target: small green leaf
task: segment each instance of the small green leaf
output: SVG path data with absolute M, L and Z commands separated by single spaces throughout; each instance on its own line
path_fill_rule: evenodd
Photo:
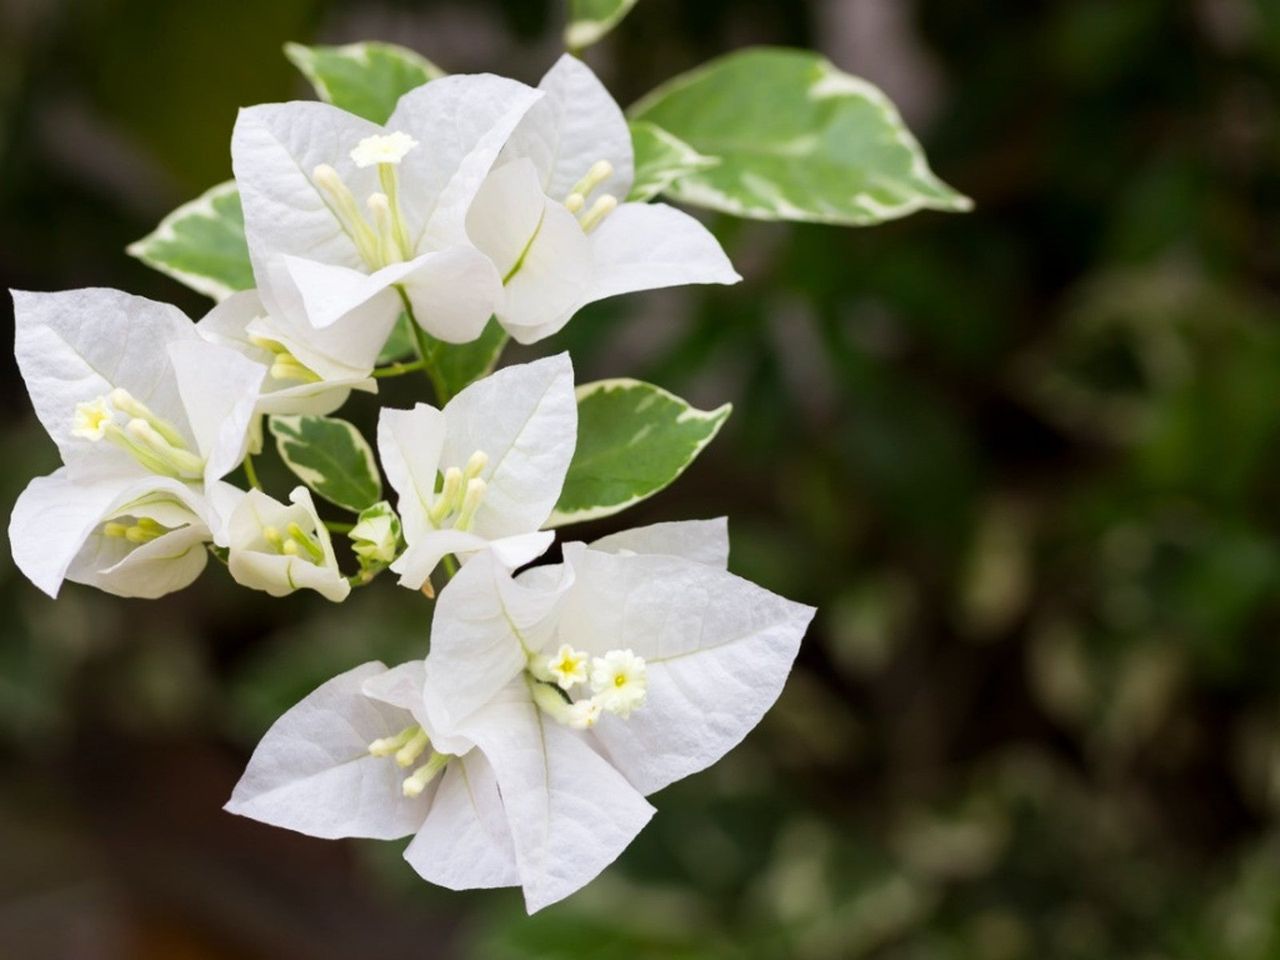
M 388 339 L 382 348 L 377 360 L 378 365 L 388 364 L 406 360 L 414 355 L 416 351 L 413 333 L 407 314 L 401 313 Z
M 236 291 L 253 288 L 254 280 L 244 233 L 244 223 L 240 200 L 234 181 L 228 181 L 212 188 L 196 199 L 181 206 L 165 217 L 153 232 L 126 248 L 130 255 L 201 293 L 220 301 Z
M 268 426 L 276 441 L 280 457 L 293 473 L 315 493 L 339 507 L 358 513 L 375 504 L 381 497 L 382 487 L 373 452 L 368 443 L 354 426 L 340 419 L 317 416 L 272 416 Z
M 577 389 L 579 424 L 578 443 L 560 499 L 547 525 L 556 526 L 609 516 L 655 494 L 675 480 L 715 436 L 731 412 L 731 404 L 708 412 L 697 410 L 678 397 L 658 387 L 632 379 L 613 379 L 581 385 Z
M 445 392 L 445 396 L 440 398 L 442 402 L 454 396 L 466 386 L 493 371 L 501 354 L 509 339 L 505 331 L 494 319 L 490 319 L 479 338 L 471 342 L 463 344 L 452 344 L 424 335 L 429 351 L 428 361 L 436 371 L 437 383 Z
M 596 43 L 619 23 L 635 5 L 638 0 L 570 0 L 570 14 L 564 37 L 565 46 L 572 52 L 578 52 Z
M 745 217 L 855 225 L 876 224 L 926 208 L 967 212 L 972 202 L 943 183 L 930 170 L 922 150 L 887 97 L 871 83 L 840 71 L 818 54 L 782 48 L 752 48 L 722 57 L 666 83 L 630 109 L 632 119 L 652 122 L 700 152 L 720 159 L 720 164 L 677 179 L 665 191 L 677 200 Z
M 364 42 L 340 46 L 306 46 L 294 43 L 285 44 L 285 54 L 312 84 L 322 100 L 376 123 L 385 124 L 402 94 L 444 75 L 443 71 L 413 51 L 389 43 Z
M 719 162 L 718 158 L 703 155 L 686 143 L 654 124 L 643 121 L 631 121 L 630 127 L 635 155 L 635 180 L 627 200 L 637 202 L 646 202 L 666 190 L 677 180 L 687 175 L 716 166 Z

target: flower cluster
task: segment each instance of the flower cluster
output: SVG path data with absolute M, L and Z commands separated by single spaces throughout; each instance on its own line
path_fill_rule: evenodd
M 452 888 L 521 885 L 531 912 L 574 892 L 613 860 L 652 816 L 646 795 L 713 762 L 742 739 L 778 696 L 813 611 L 730 575 L 725 521 L 662 524 L 562 547 L 562 563 L 539 562 L 556 537 L 549 525 L 578 443 L 578 410 L 572 364 L 565 354 L 497 370 L 440 404 L 381 411 L 375 446 L 395 499 L 363 511 L 347 535 L 359 572 L 345 576 L 330 532 L 304 480 L 282 503 L 258 487 L 250 458 L 263 447 L 263 418 L 331 414 L 355 391 L 377 392 L 378 356 L 403 317 L 420 344 L 476 341 L 492 318 L 521 344 L 558 332 L 583 305 L 615 294 L 679 284 L 735 282 L 738 278 L 715 239 L 692 217 L 662 204 L 626 202 L 634 172 L 631 137 L 621 111 L 587 67 L 567 56 L 535 88 L 490 75 L 442 77 L 407 93 L 382 127 L 320 102 L 267 105 L 242 110 L 232 138 L 232 157 L 257 289 L 230 295 L 196 324 L 172 307 L 107 289 L 14 294 L 17 358 L 39 419 L 60 450 L 63 467 L 30 483 L 14 507 L 9 536 L 18 568 L 52 597 L 67 579 L 122 596 L 157 597 L 190 584 L 216 555 L 237 583 L 278 597 L 305 588 L 339 603 L 386 568 L 406 587 L 435 598 L 429 655 L 394 668 L 368 663 L 327 682 L 280 718 L 261 742 L 226 809 L 318 837 L 413 838 L 404 855 L 424 878 Z M 226 481 L 243 464 L 249 490 Z

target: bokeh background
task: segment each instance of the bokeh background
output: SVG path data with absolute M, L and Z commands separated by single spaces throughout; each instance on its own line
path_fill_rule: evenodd
M 623 104 L 709 56 L 755 42 L 809 46 L 887 89 L 921 137 L 937 172 L 977 201 L 971 216 L 924 215 L 866 231 L 711 220 L 746 280 L 735 289 L 639 295 L 588 309 L 543 350 L 571 349 L 582 378 L 639 375 L 708 406 L 732 399 L 737 409 L 723 435 L 674 488 L 587 537 L 630 522 L 730 514 L 736 572 L 821 609 L 781 702 L 749 740 L 715 768 L 663 791 L 658 816 L 613 869 L 577 896 L 528 920 L 514 891 L 459 895 L 418 883 L 393 844 L 315 842 L 219 812 L 256 738 L 284 708 L 327 676 L 374 656 L 397 660 L 422 651 L 427 607 L 385 579 L 336 609 L 311 596 L 277 601 L 236 588 L 215 564 L 195 588 L 159 602 L 123 601 L 72 585 L 51 602 L 0 559 L 0 954 L 19 960 L 301 960 L 357 957 L 977 960 L 1280 958 L 1280 4 L 1262 0 L 646 0 L 590 58 Z M 414 47 L 450 71 L 493 70 L 533 82 L 559 52 L 560 5 L 542 0 L 409 2 L 320 0 L 0 0 L 0 281 L 29 290 L 111 285 L 204 311 L 202 299 L 123 254 L 169 209 L 229 175 L 228 139 L 237 106 L 311 95 L 280 52 L 282 43 L 384 39 Z M 56 464 L 11 361 L 3 360 L 0 503 Z M 420 384 L 398 380 L 384 398 L 408 403 Z M 266 465 L 267 484 L 286 490 L 283 471 Z

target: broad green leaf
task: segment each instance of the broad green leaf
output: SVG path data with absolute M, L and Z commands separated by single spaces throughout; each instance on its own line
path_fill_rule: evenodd
M 638 202 L 648 201 L 669 188 L 677 180 L 684 176 L 716 166 L 720 162 L 717 158 L 704 155 L 655 124 L 643 121 L 631 121 L 630 127 L 635 156 L 635 179 L 627 200 Z
M 245 237 L 242 209 L 234 181 L 228 181 L 212 188 L 196 199 L 181 206 L 165 217 L 152 233 L 127 247 L 127 252 L 155 269 L 167 274 L 199 292 L 220 300 L 237 291 L 252 288 L 254 281 Z
M 680 398 L 656 386 L 631 379 L 611 379 L 578 386 L 579 441 L 559 501 L 547 525 L 556 526 L 609 516 L 657 493 L 676 479 L 714 437 L 732 410 L 728 404 L 710 412 L 698 411 Z
M 578 52 L 597 42 L 618 24 L 636 4 L 637 0 L 569 0 L 569 21 L 565 29 L 564 44 L 572 52 Z
M 721 159 L 719 164 L 676 180 L 665 192 L 681 201 L 749 218 L 863 225 L 877 224 L 924 208 L 967 212 L 973 204 L 933 175 L 920 146 L 886 96 L 870 83 L 840 71 L 818 54 L 781 48 L 754 48 L 725 56 L 666 83 L 630 109 L 632 119 L 652 122 L 700 152 Z
M 477 340 L 464 344 L 450 344 L 424 334 L 424 339 L 429 351 L 428 359 L 436 373 L 436 384 L 446 394 L 439 398 L 442 404 L 472 382 L 492 372 L 509 338 L 505 331 L 495 320 L 491 319 Z
M 315 493 L 340 507 L 358 514 L 381 499 L 382 487 L 373 452 L 365 439 L 353 425 L 340 419 L 317 416 L 272 416 L 268 426 L 276 441 L 280 457 L 293 473 Z
M 294 43 L 285 44 L 285 54 L 309 80 L 322 100 L 381 125 L 387 121 L 400 97 L 405 93 L 443 75 L 443 71 L 413 51 L 389 43 L 364 42 L 340 46 L 306 46 Z

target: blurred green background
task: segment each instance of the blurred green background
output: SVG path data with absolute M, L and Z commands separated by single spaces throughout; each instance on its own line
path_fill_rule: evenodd
M 737 288 L 638 295 L 587 309 L 542 351 L 571 349 L 582 380 L 624 374 L 652 380 L 705 406 L 736 403 L 726 432 L 676 486 L 618 521 L 589 525 L 584 536 L 660 519 L 731 515 L 735 571 L 821 609 L 781 702 L 749 740 L 717 766 L 658 795 L 659 815 L 612 870 L 572 899 L 527 920 L 516 892 L 453 894 L 417 882 L 394 844 L 315 842 L 219 812 L 256 738 L 283 709 L 324 678 L 375 655 L 394 660 L 422 652 L 428 607 L 384 579 L 337 609 L 314 597 L 270 598 L 235 588 L 215 564 L 194 589 L 157 602 L 123 601 L 72 585 L 54 603 L 0 560 L 0 957 L 33 960 L 394 957 L 961 960 L 1280 957 L 1280 3 L 1263 0 L 641 0 L 631 18 L 589 57 L 623 104 L 712 55 L 756 42 L 810 46 L 885 88 L 920 135 L 939 174 L 978 202 L 972 216 L 922 215 L 870 231 L 711 221 L 746 280 Z M 30 290 L 112 285 L 204 312 L 205 301 L 122 253 L 174 206 L 229 175 L 228 139 L 237 106 L 310 95 L 280 52 L 282 43 L 384 39 L 414 47 L 450 71 L 492 70 L 533 82 L 559 53 L 560 5 L 536 0 L 397 3 L 330 0 L 0 0 L 0 281 Z M 57 458 L 5 360 L 0 496 L 5 504 Z M 420 384 L 398 380 L 383 400 L 407 404 Z M 287 490 L 285 474 L 267 464 L 267 485 Z M 352 416 L 367 426 L 377 408 L 362 402 Z

